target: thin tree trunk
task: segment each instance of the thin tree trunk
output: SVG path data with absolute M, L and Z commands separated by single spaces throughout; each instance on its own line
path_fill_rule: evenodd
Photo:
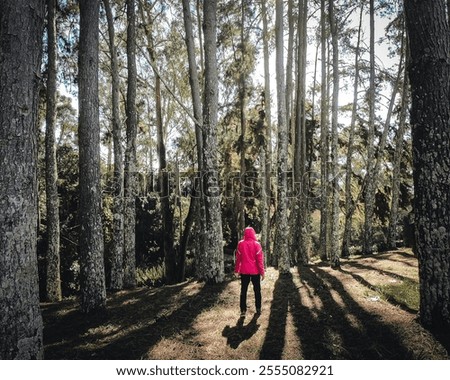
M 309 259 L 309 240 L 308 233 L 309 229 L 308 194 L 309 193 L 306 172 L 306 122 L 305 105 L 306 83 L 307 29 L 307 0 L 301 0 L 299 4 L 298 27 L 297 62 L 296 116 L 295 119 L 296 123 L 294 161 L 294 176 L 297 186 L 295 202 L 295 221 L 292 234 L 293 238 L 292 249 L 298 262 L 304 265 L 308 263 Z
M 118 64 L 117 53 L 115 42 L 115 36 L 113 16 L 109 0 L 103 0 L 107 17 L 109 38 L 109 47 L 111 58 L 112 88 L 112 124 L 113 134 L 114 156 L 113 193 L 113 215 L 112 238 L 112 255 L 110 288 L 114 290 L 119 290 L 123 288 L 124 227 L 123 192 L 123 165 L 122 142 L 122 132 L 120 120 L 120 111 L 119 96 L 120 84 Z
M 273 264 L 271 250 L 271 222 L 271 198 L 272 146 L 271 106 L 270 83 L 269 54 L 268 28 L 266 0 L 261 0 L 263 29 L 263 43 L 264 65 L 264 99 L 265 121 L 266 128 L 265 131 L 265 141 L 264 156 L 262 160 L 265 170 L 262 187 L 263 188 L 262 205 L 262 220 L 261 243 L 268 263 Z
M 375 199 L 375 194 L 376 190 L 374 180 L 375 154 L 375 149 L 374 145 L 375 137 L 375 42 L 374 19 L 374 0 L 369 0 L 370 8 L 370 68 L 369 101 L 369 119 L 367 145 L 367 164 L 365 200 L 365 220 L 364 227 L 363 250 L 363 255 L 368 255 L 373 253 L 373 223 Z
M 332 188 L 332 211 L 330 253 L 330 259 L 331 267 L 336 268 L 340 268 L 339 247 L 339 233 L 340 229 L 339 206 L 339 189 L 338 166 L 338 110 L 339 88 L 339 58 L 338 35 L 337 18 L 336 20 L 334 1 L 329 0 L 329 19 L 332 42 L 333 68 L 333 87 L 331 133 L 331 162 L 332 168 L 331 172 Z
M 352 219 L 355 207 L 354 204 L 357 202 L 353 200 L 351 191 L 352 175 L 353 172 L 352 167 L 352 162 L 354 150 L 355 129 L 356 125 L 358 101 L 359 81 L 359 77 L 360 67 L 359 65 L 360 53 L 361 35 L 362 19 L 364 7 L 365 6 L 361 5 L 358 33 L 357 44 L 355 54 L 355 61 L 354 63 L 355 67 L 354 86 L 352 112 L 350 124 L 348 145 L 347 150 L 346 168 L 345 189 L 345 217 L 341 257 L 349 257 L 350 253 L 349 249 L 351 244 L 352 224 Z
M 47 6 L 48 62 L 47 94 L 46 125 L 45 145 L 46 149 L 45 155 L 46 159 L 46 197 L 47 219 L 47 234 L 48 244 L 46 257 L 47 261 L 46 290 L 47 299 L 52 302 L 58 301 L 62 300 L 60 269 L 60 249 L 59 204 L 57 184 L 58 177 L 57 166 L 55 136 L 56 120 L 57 82 L 56 78 L 57 74 L 56 15 L 56 0 L 47 0 Z
M 165 278 L 167 283 L 172 284 L 176 282 L 176 261 L 174 245 L 174 237 L 173 214 L 170 205 L 170 195 L 169 174 L 167 170 L 167 161 L 164 129 L 161 85 L 161 79 L 158 72 L 154 69 L 155 83 L 154 89 L 155 91 L 155 105 L 156 117 L 157 139 L 157 147 L 159 163 L 159 183 L 161 210 L 163 229 L 163 246 L 165 270 Z M 151 14 L 147 10 L 147 20 L 149 27 L 145 27 L 148 45 L 147 46 L 153 69 L 157 66 L 156 59 L 156 53 L 153 35 L 153 22 Z M 141 18 L 144 19 L 143 13 Z
M 136 286 L 136 263 L 135 234 L 136 218 L 135 199 L 137 191 L 136 164 L 136 148 L 137 126 L 136 103 L 136 84 L 137 76 L 136 65 L 135 26 L 136 22 L 135 7 L 135 0 L 127 0 L 127 55 L 128 69 L 126 109 L 126 138 L 127 142 L 125 154 L 124 187 L 124 286 L 128 288 L 132 288 Z
M 79 241 L 80 257 L 80 272 L 81 308 L 83 312 L 88 313 L 105 308 L 106 298 L 104 263 L 104 250 L 102 220 L 102 201 L 100 163 L 100 137 L 98 85 L 99 9 L 99 0 L 80 0 L 80 40 L 79 63 L 79 185 L 80 192 L 79 205 L 80 224 L 81 228 Z
M 323 260 L 327 260 L 329 255 L 328 240 L 328 216 L 329 212 L 328 201 L 328 151 L 329 147 L 328 138 L 328 102 L 327 95 L 328 91 L 327 70 L 327 42 L 326 21 L 325 0 L 321 0 L 321 115 L 320 119 L 321 127 L 320 147 L 321 167 L 321 197 L 320 220 L 320 258 Z
M 277 149 L 278 153 L 278 193 L 275 242 L 274 245 L 275 254 L 278 260 L 278 266 L 280 273 L 288 273 L 290 270 L 290 257 L 288 247 L 288 227 L 287 182 L 288 136 L 288 127 L 286 117 L 286 93 L 284 65 L 283 20 L 283 0 L 276 0 L 276 71 L 278 118 L 278 145 Z
M 23 359 L 43 359 L 43 326 L 39 303 L 38 275 L 36 250 L 38 197 L 37 186 L 37 164 L 38 90 L 42 48 L 42 36 L 44 27 L 45 7 L 45 0 L 0 1 L 0 178 L 0 302 L 1 306 L 0 321 L 0 360 Z
M 205 217 L 202 221 L 203 244 L 205 251 L 201 252 L 202 256 L 197 269 L 199 278 L 211 283 L 218 283 L 224 280 L 224 269 L 223 242 L 220 200 L 218 161 L 217 152 L 217 129 L 218 107 L 218 78 L 216 49 L 217 51 L 217 27 L 216 20 L 217 0 L 204 2 L 203 33 L 204 33 L 205 81 L 203 112 L 203 124 L 204 128 L 203 139 L 203 162 L 202 185 L 202 195 L 205 206 Z
M 404 3 L 410 45 L 411 59 L 409 69 L 412 101 L 411 115 L 415 196 L 414 201 L 416 246 L 419 263 L 420 293 L 420 317 L 423 325 L 440 333 L 445 339 L 450 333 L 450 250 L 449 241 L 450 221 L 449 217 L 450 191 L 450 130 L 449 126 L 450 114 L 450 28 L 448 18 L 446 14 L 447 4 L 445 0 L 424 1 L 420 0 L 410 0 Z
M 400 192 L 401 168 L 401 164 L 404 148 L 404 136 L 406 128 L 406 120 L 409 101 L 409 83 L 406 69 L 404 73 L 402 94 L 401 107 L 399 121 L 399 125 L 395 140 L 395 149 L 393 162 L 392 185 L 392 192 L 389 222 L 387 241 L 388 249 L 396 249 L 399 198 Z M 405 53 L 406 57 L 408 57 L 408 52 Z
M 247 54 L 246 49 L 247 39 L 244 31 L 246 19 L 246 0 L 241 0 L 241 29 L 240 33 L 241 43 L 241 67 L 239 78 L 239 96 L 240 118 L 241 135 L 240 136 L 240 195 L 238 198 L 239 215 L 238 216 L 238 234 L 240 234 L 244 231 L 245 225 L 245 190 L 246 164 L 245 160 L 246 152 L 246 140 L 245 140 L 247 120 L 247 83 L 246 56 Z

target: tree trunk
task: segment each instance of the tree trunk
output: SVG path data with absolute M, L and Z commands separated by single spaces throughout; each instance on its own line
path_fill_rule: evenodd
M 240 118 L 241 135 L 240 136 L 240 193 L 238 199 L 238 236 L 243 232 L 246 225 L 245 222 L 245 191 L 246 163 L 245 159 L 247 146 L 246 141 L 247 109 L 247 80 L 246 49 L 247 39 L 245 32 L 246 0 L 241 0 L 241 30 L 240 32 L 241 68 L 239 76 L 239 96 Z
M 276 26 L 275 30 L 276 36 L 276 71 L 278 118 L 278 145 L 277 149 L 278 155 L 278 196 L 277 205 L 276 228 L 274 247 L 275 252 L 278 262 L 278 266 L 280 273 L 288 273 L 290 270 L 290 257 L 288 248 L 288 216 L 287 193 L 287 170 L 288 148 L 288 127 L 286 117 L 286 94 L 284 65 L 283 20 L 283 0 L 276 0 Z
M 265 141 L 264 156 L 262 160 L 264 167 L 264 175 L 262 187 L 263 188 L 262 205 L 262 217 L 261 242 L 263 250 L 266 256 L 266 261 L 270 264 L 272 264 L 271 244 L 271 194 L 272 150 L 271 101 L 270 88 L 269 51 L 269 42 L 266 0 L 261 0 L 263 29 L 263 37 L 264 71 L 264 100 L 265 122 Z
M 352 219 L 355 208 L 356 201 L 353 200 L 351 191 L 352 175 L 353 177 L 352 163 L 354 148 L 355 131 L 357 114 L 358 100 L 360 65 L 359 67 L 360 53 L 361 36 L 362 20 L 364 7 L 362 4 L 360 12 L 357 43 L 355 54 L 355 69 L 352 111 L 350 124 L 346 163 L 345 188 L 345 217 L 341 257 L 350 257 L 350 251 L 351 238 L 352 230 Z
M 135 26 L 136 22 L 135 7 L 135 0 L 127 0 L 126 4 L 127 8 L 127 55 L 128 69 L 126 109 L 126 142 L 124 180 L 124 286 L 128 288 L 132 288 L 136 286 L 136 261 L 135 238 L 136 215 L 135 200 L 137 192 L 136 163 L 136 148 L 137 126 L 136 103 L 136 83 L 137 79 L 136 62 Z
M 104 308 L 106 303 L 105 277 L 104 270 L 104 248 L 102 222 L 102 205 L 100 159 L 100 135 L 98 85 L 98 54 L 99 32 L 99 0 L 80 0 L 80 40 L 79 63 L 79 185 L 80 192 L 79 205 L 80 224 L 81 229 L 79 238 L 81 306 L 82 312 L 89 313 Z
M 292 245 L 292 249 L 298 262 L 305 265 L 309 262 L 309 236 L 308 186 L 306 171 L 306 116 L 305 111 L 306 81 L 307 29 L 307 0 L 301 0 L 299 5 L 298 26 L 297 63 L 296 105 L 295 130 L 294 171 L 294 176 L 296 185 L 295 210 L 294 224 L 292 234 L 293 238 Z
M 165 140 L 162 104 L 161 79 L 158 72 L 154 69 L 155 83 L 154 89 L 155 91 L 155 105 L 156 117 L 157 139 L 157 147 L 159 163 L 159 183 L 161 210 L 163 229 L 163 246 L 165 270 L 165 279 L 167 283 L 172 284 L 176 282 L 176 261 L 174 245 L 174 237 L 173 214 L 170 204 L 170 195 L 169 174 L 167 170 L 167 161 Z M 147 19 L 149 27 L 145 26 L 148 45 L 148 50 L 153 69 L 157 66 L 155 45 L 153 37 L 153 22 L 151 14 L 147 10 Z
M 110 288 L 113 290 L 119 290 L 123 288 L 124 229 L 123 200 L 123 173 L 122 132 L 120 118 L 120 111 L 119 96 L 120 84 L 117 51 L 115 43 L 115 35 L 113 15 L 111 9 L 110 0 L 103 0 L 105 7 L 108 25 L 109 43 L 109 47 L 111 58 L 112 88 L 112 126 L 113 134 L 114 156 L 113 193 L 113 215 L 112 238 L 112 251 Z
M 38 91 L 45 9 L 45 0 L 19 0 L 12 2 L 6 1 L 0 2 L 0 176 L 0 302 L 1 306 L 0 321 L 0 360 L 21 359 L 43 359 L 43 326 L 39 304 L 38 276 L 36 251 L 37 231 L 37 131 Z
M 333 94 L 332 103 L 331 152 L 331 163 L 332 167 L 331 171 L 332 191 L 332 208 L 330 258 L 331 267 L 336 268 L 340 268 L 339 241 L 339 233 L 340 221 L 339 214 L 340 210 L 339 205 L 338 151 L 338 109 L 339 87 L 339 58 L 338 35 L 337 21 L 335 13 L 334 0 L 329 0 L 329 19 L 332 42 L 333 70 Z
M 189 78 L 195 123 L 195 133 L 197 152 L 197 162 L 198 174 L 202 173 L 203 163 L 203 141 L 202 108 L 199 77 L 197 69 L 193 31 L 193 25 L 190 10 L 190 0 L 183 0 L 183 9 L 184 23 L 186 35 L 185 40 L 187 48 L 189 69 Z M 184 263 L 189 239 L 193 224 L 196 216 L 197 221 L 203 220 L 204 212 L 204 205 L 202 197 L 198 197 L 197 194 L 192 194 L 191 197 L 189 211 L 185 221 L 185 230 L 180 245 L 180 260 Z M 184 265 L 179 272 L 181 274 L 180 281 L 184 281 Z M 203 253 L 202 239 L 199 239 L 201 244 L 199 251 Z
M 363 251 L 363 255 L 368 255 L 373 253 L 373 223 L 375 199 L 375 194 L 376 190 L 374 180 L 375 152 L 374 142 L 375 140 L 375 42 L 374 19 L 374 0 L 370 0 L 370 66 L 369 103 L 369 119 L 367 145 L 366 191 L 365 192 L 365 219 L 364 228 Z
M 48 300 L 53 302 L 62 300 L 60 270 L 60 247 L 59 204 L 57 184 L 58 176 L 57 169 L 55 137 L 56 117 L 57 84 L 56 77 L 57 73 L 56 16 L 56 0 L 47 0 L 47 6 L 48 10 L 47 17 L 48 49 L 48 71 L 46 101 L 47 101 L 46 118 L 46 129 L 45 142 L 46 150 L 45 154 L 46 160 L 46 197 L 47 219 L 47 234 L 48 244 L 46 257 L 47 261 L 46 286 L 46 295 Z
M 328 240 L 328 216 L 329 212 L 328 199 L 328 152 L 329 148 L 328 135 L 328 102 L 327 95 L 328 91 L 327 66 L 327 42 L 326 19 L 325 0 L 321 0 L 321 111 L 320 122 L 321 126 L 320 141 L 321 175 L 321 195 L 320 218 L 320 258 L 323 260 L 327 260 L 329 255 Z
M 395 140 L 395 147 L 392 178 L 392 193 L 387 241 L 388 249 L 396 249 L 398 217 L 398 207 L 400 191 L 401 171 L 401 162 L 403 154 L 404 138 L 406 127 L 406 119 L 409 100 L 409 84 L 407 70 L 405 70 L 404 74 L 401 105 L 399 125 Z M 409 53 L 406 52 L 405 56 L 408 57 Z
M 450 122 L 450 29 L 446 13 L 447 5 L 445 0 L 424 1 L 410 0 L 404 4 L 409 37 L 411 57 L 409 69 L 412 99 L 411 116 L 413 151 L 413 172 L 415 191 L 414 208 L 415 214 L 416 244 L 419 261 L 420 293 L 420 318 L 425 327 L 438 331 L 448 337 L 450 333 L 450 254 L 449 240 L 450 222 L 449 216 L 450 192 Z
M 220 196 L 217 148 L 218 89 L 218 79 L 216 49 L 217 43 L 216 39 L 217 31 L 216 18 L 217 0 L 204 2 L 203 32 L 204 36 L 205 80 L 203 111 L 203 124 L 204 128 L 203 139 L 203 160 L 202 187 L 202 195 L 205 207 L 205 213 L 202 226 L 204 250 L 201 254 L 197 271 L 199 278 L 211 283 L 223 282 L 224 276 L 224 268 L 223 243 Z

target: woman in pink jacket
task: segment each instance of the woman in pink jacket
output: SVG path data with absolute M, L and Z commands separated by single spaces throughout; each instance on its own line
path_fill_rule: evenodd
M 256 314 L 261 314 L 261 288 L 260 281 L 264 279 L 265 272 L 264 267 L 264 256 L 261 245 L 257 240 L 255 231 L 251 226 L 244 229 L 244 236 L 243 240 L 239 241 L 236 251 L 235 273 L 240 274 L 241 280 L 240 308 L 241 312 L 241 317 L 245 316 L 247 308 L 246 302 L 247 298 L 247 292 L 250 280 L 252 283 L 255 295 Z

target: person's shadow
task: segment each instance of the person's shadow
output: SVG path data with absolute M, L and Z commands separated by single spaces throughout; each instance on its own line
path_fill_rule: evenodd
M 254 315 L 250 322 L 246 326 L 244 323 L 245 317 L 240 317 L 237 322 L 235 326 L 231 327 L 228 325 L 223 329 L 222 336 L 227 337 L 227 343 L 231 348 L 236 349 L 244 341 L 249 339 L 256 333 L 259 328 L 260 324 L 257 324 L 258 314 L 254 314 Z

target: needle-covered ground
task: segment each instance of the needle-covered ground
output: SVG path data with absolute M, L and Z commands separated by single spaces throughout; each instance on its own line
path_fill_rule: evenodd
M 249 309 L 245 318 L 239 318 L 239 280 L 231 276 L 223 284 L 207 285 L 193 280 L 177 285 L 123 291 L 109 295 L 106 311 L 93 316 L 86 316 L 80 313 L 77 300 L 68 300 L 55 304 L 43 304 L 45 359 L 303 359 L 448 359 L 449 341 L 439 341 L 418 323 L 418 277 L 417 260 L 408 249 L 375 254 L 370 257 L 354 257 L 342 261 L 341 270 L 333 270 L 322 262 L 291 270 L 290 274 L 280 276 L 276 270 L 269 268 L 262 284 L 263 307 L 261 316 L 254 315 L 252 288 L 250 284 L 248 300 Z

